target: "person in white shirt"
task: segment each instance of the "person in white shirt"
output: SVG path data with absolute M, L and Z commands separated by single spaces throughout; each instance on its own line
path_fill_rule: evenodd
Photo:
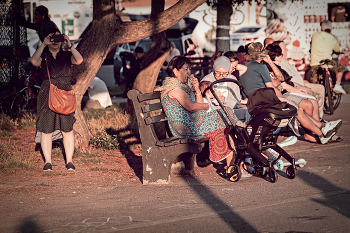
M 342 77 L 345 69 L 339 62 L 332 60 L 332 55 L 333 51 L 336 52 L 340 52 L 340 46 L 337 41 L 331 33 L 332 28 L 332 24 L 329 20 L 325 20 L 321 22 L 321 32 L 316 32 L 312 35 L 311 44 L 311 60 L 310 64 L 311 68 L 312 80 L 315 80 L 311 82 L 316 83 L 315 77 L 317 78 L 317 70 L 319 67 L 321 60 L 327 59 L 331 61 L 330 65 L 334 66 L 330 69 L 336 73 L 336 84 L 334 87 L 334 91 L 339 93 L 346 94 L 346 93 L 340 84 L 341 84 Z
M 102 80 L 97 77 L 95 77 L 92 81 L 88 89 L 89 96 L 89 100 L 87 101 L 86 106 L 87 108 L 100 109 L 107 108 L 107 107 L 112 105 L 112 102 L 106 85 Z

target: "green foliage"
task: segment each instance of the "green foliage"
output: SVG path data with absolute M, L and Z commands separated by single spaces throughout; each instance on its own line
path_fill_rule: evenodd
M 102 171 L 109 170 L 107 168 L 103 167 L 95 167 L 88 169 L 91 171 Z
M 345 84 L 344 86 L 343 84 L 343 89 L 347 92 L 345 93 L 350 93 L 350 85 L 349 84 Z
M 18 128 L 22 130 L 23 129 L 32 128 L 36 128 L 36 123 L 34 122 L 25 121 L 23 122 L 19 122 L 18 127 Z
M 102 156 L 98 154 L 94 154 L 89 152 L 83 152 L 77 149 L 74 149 L 73 157 L 75 158 L 80 157 L 90 158 L 93 157 L 100 157 Z
M 0 139 L 4 139 L 9 138 L 13 135 L 9 132 L 4 130 L 1 130 L 0 133 Z
M 109 150 L 116 149 L 120 149 L 120 145 L 118 135 L 110 135 L 105 132 L 101 132 L 103 133 L 97 133 L 99 134 L 95 137 L 93 137 L 91 138 L 89 143 L 95 147 L 99 149 Z
M 79 163 L 86 163 L 84 164 L 89 163 L 100 163 L 101 161 L 101 159 L 93 158 L 81 158 Z
M 15 128 L 15 123 L 11 118 L 11 117 L 5 114 L 1 114 L 0 117 L 0 130 L 14 130 Z
M 5 169 L 13 169 L 14 173 L 17 168 L 23 169 L 27 169 L 29 168 L 28 161 L 14 157 L 13 153 L 11 152 L 6 151 L 1 148 L 0 149 L 0 168 L 1 172 L 5 172 Z

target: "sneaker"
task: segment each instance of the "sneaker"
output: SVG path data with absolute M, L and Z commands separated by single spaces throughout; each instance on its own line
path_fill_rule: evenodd
M 274 169 L 280 171 L 282 171 L 284 167 L 284 164 L 282 160 L 278 160 L 274 165 Z
M 319 139 L 322 145 L 323 144 L 327 144 L 329 141 L 330 143 L 330 141 L 333 136 L 333 134 L 334 136 L 336 132 L 332 132 L 330 136 L 326 137 L 323 135 L 320 136 Z
M 68 171 L 72 170 L 70 171 L 75 171 L 75 167 L 70 161 L 67 165 L 66 163 L 66 168 Z
M 243 169 L 241 169 L 241 178 L 247 178 L 252 177 L 252 174 L 251 174 L 247 171 Z
M 299 132 L 298 122 L 296 118 L 294 116 L 291 121 L 288 124 L 289 128 L 292 130 L 295 135 L 295 136 L 299 137 L 301 136 Z
M 345 90 L 343 89 L 341 85 L 337 84 L 334 86 L 334 91 L 337 93 L 346 94 Z
M 52 164 L 50 163 L 46 163 L 44 166 L 43 171 L 52 171 Z
M 340 127 L 342 123 L 342 120 L 340 119 L 335 121 L 330 121 L 326 123 L 325 124 L 325 125 L 321 130 L 324 136 L 324 137 L 328 138 L 331 134 L 333 135 L 335 134 L 332 134 L 333 132 L 336 133 Z
M 279 153 L 274 150 L 270 148 L 262 152 L 264 154 L 267 156 L 269 161 L 272 162 L 276 160 L 279 155 Z

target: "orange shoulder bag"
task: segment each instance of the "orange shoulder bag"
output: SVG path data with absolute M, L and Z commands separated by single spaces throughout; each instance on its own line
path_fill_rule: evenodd
M 50 82 L 50 86 L 48 104 L 49 108 L 53 111 L 60 114 L 67 115 L 74 113 L 76 109 L 76 99 L 75 94 L 73 89 L 69 91 L 62 90 L 58 88 L 53 84 L 51 82 L 47 61 L 46 55 L 45 53 L 45 58 L 47 69 L 48 75 Z

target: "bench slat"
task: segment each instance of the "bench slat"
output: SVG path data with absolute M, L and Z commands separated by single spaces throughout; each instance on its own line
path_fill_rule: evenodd
M 167 119 L 165 114 L 163 114 L 159 115 L 150 117 L 146 117 L 145 120 L 146 125 L 154 124 L 154 123 L 162 121 L 166 121 Z
M 159 92 L 151 92 L 153 93 L 148 93 L 139 95 L 138 98 L 139 102 L 141 102 L 154 99 L 160 99 L 161 93 Z
M 161 103 L 159 101 L 158 103 L 150 104 L 146 105 L 141 107 L 143 113 L 146 113 L 152 111 L 158 110 L 162 110 L 163 113 L 163 108 Z

